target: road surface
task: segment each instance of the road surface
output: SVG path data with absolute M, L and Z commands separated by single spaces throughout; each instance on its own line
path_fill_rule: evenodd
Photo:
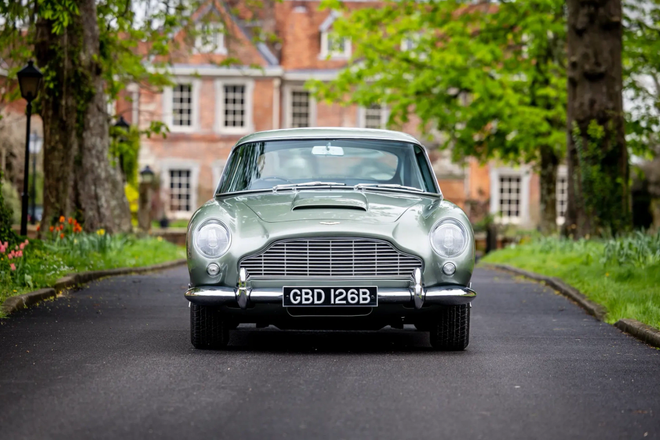
M 163 272 L 111 278 L 95 282 L 87 288 L 11 316 L 0 324 L 0 439 L 140 439 L 144 438 L 311 439 L 660 439 L 660 352 L 585 314 L 581 309 L 546 287 L 499 272 L 476 270 L 473 287 L 480 293 L 473 307 L 471 343 L 466 352 L 444 353 L 431 351 L 427 333 L 387 329 L 379 332 L 301 332 L 243 328 L 233 333 L 227 351 L 196 351 L 189 343 L 189 311 L 183 295 L 188 276 L 184 267 Z

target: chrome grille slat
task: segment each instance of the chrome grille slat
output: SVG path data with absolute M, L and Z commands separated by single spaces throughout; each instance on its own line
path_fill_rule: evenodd
M 261 254 L 245 257 L 240 263 L 240 268 L 245 268 L 251 277 L 299 277 L 303 276 L 316 277 L 338 276 L 345 277 L 363 276 L 376 277 L 407 277 L 412 275 L 414 269 L 422 267 L 421 259 L 415 256 L 403 253 L 387 241 L 358 238 L 334 238 L 324 239 L 315 238 L 277 241 Z

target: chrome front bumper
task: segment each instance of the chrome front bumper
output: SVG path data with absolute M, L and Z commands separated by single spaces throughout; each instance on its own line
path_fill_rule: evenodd
M 243 269 L 239 276 L 240 281 L 236 288 L 221 286 L 199 286 L 190 288 L 185 294 L 186 299 L 196 304 L 203 305 L 226 306 L 237 306 L 244 309 L 253 304 L 283 304 L 283 293 L 282 288 L 252 288 Z M 421 271 L 416 271 L 408 289 L 394 288 L 378 288 L 378 303 L 412 305 L 417 309 L 421 309 L 425 304 L 432 305 L 458 305 L 470 303 L 476 296 L 476 292 L 468 287 L 454 285 L 425 288 L 421 280 Z

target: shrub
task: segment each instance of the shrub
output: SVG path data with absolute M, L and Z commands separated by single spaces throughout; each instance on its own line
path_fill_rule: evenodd
M 631 265 L 638 268 L 643 268 L 660 262 L 660 230 L 655 234 L 646 234 L 638 231 L 633 234 L 626 236 L 608 240 L 605 243 L 603 254 L 601 261 L 605 264 L 610 263 L 616 263 L 620 265 Z
M 10 245 L 15 244 L 17 240 L 17 236 L 12 229 L 13 221 L 13 210 L 5 201 L 5 196 L 6 190 L 3 190 L 3 186 L 2 173 L 0 173 L 0 243 L 4 243 L 6 242 Z

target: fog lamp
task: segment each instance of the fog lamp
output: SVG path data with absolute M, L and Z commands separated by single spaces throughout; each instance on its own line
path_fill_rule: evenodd
M 207 272 L 210 276 L 214 276 L 213 277 L 218 275 L 220 271 L 220 266 L 216 263 L 210 263 L 207 267 Z
M 442 270 L 444 274 L 449 276 L 453 275 L 456 271 L 456 267 L 454 263 L 450 262 L 448 262 L 443 265 Z

